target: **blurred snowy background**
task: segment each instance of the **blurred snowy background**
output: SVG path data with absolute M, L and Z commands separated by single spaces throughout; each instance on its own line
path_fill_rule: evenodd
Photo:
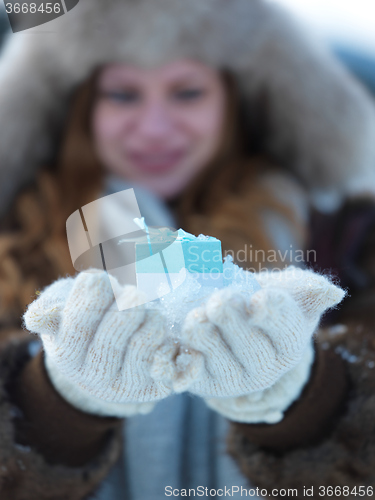
M 273 0 L 274 2 L 283 6 L 289 10 L 305 25 L 307 29 L 315 33 L 328 44 L 340 59 L 375 93 L 375 0 Z

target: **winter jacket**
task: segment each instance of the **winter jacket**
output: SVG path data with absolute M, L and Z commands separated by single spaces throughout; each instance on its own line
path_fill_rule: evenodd
M 296 489 L 302 498 L 303 487 L 312 488 L 316 492 L 332 486 L 347 487 L 352 491 L 360 486 L 371 487 L 375 480 L 371 451 L 374 438 L 372 427 L 372 407 L 375 360 L 375 343 L 372 327 L 372 302 L 368 296 L 372 287 L 354 293 L 330 324 L 317 332 L 315 345 L 316 355 L 310 379 L 301 396 L 288 408 L 282 421 L 276 424 L 244 424 L 232 422 L 228 439 L 228 448 L 252 486 L 263 489 L 262 496 L 270 495 L 271 489 Z M 69 405 L 56 391 L 48 379 L 39 342 L 22 329 L 3 327 L 1 334 L 0 375 L 1 385 L 1 445 L 2 498 L 80 499 L 95 491 L 117 460 L 121 451 L 123 421 L 115 418 L 103 418 L 83 413 Z M 372 253 L 371 238 L 367 237 L 360 254 Z M 370 279 L 375 279 L 370 266 L 363 270 Z M 337 220 L 333 220 L 331 230 L 337 226 Z M 352 268 L 363 263 L 354 262 Z M 329 489 L 323 497 L 329 498 Z M 351 208 L 352 215 L 357 204 Z

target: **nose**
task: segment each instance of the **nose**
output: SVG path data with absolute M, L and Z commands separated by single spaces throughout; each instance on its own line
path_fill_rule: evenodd
M 138 119 L 137 128 L 139 135 L 145 140 L 157 140 L 159 141 L 168 138 L 173 129 L 173 120 L 169 109 L 168 108 L 167 104 L 159 100 L 157 101 L 150 101 L 145 103 L 141 113 L 140 114 Z

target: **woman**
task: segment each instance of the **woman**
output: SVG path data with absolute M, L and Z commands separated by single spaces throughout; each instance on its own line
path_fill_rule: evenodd
M 45 305 L 62 282 L 73 309 L 84 296 L 85 278 L 56 282 L 58 277 L 75 274 L 66 243 L 65 221 L 71 213 L 99 197 L 133 185 L 148 189 L 146 196 L 155 195 L 152 224 L 169 224 L 171 215 L 187 232 L 211 234 L 222 240 L 224 250 L 240 251 L 246 243 L 261 251 L 286 249 L 291 245 L 307 248 L 307 216 L 311 200 L 323 209 L 335 209 L 347 196 L 374 192 L 373 152 L 374 110 L 368 97 L 331 58 L 305 38 L 283 12 L 262 2 L 223 4 L 217 0 L 203 6 L 198 2 L 166 1 L 106 5 L 82 1 L 71 13 L 54 21 L 55 33 L 23 42 L 21 38 L 11 42 L 3 57 L 0 70 L 4 92 L 0 104 L 6 128 L 1 138 L 2 220 L 1 304 L 3 349 L 1 356 L 2 404 L 2 498 L 84 498 L 100 484 L 117 461 L 110 485 L 112 498 L 143 498 L 165 496 L 166 479 L 177 485 L 225 485 L 214 477 L 227 467 L 211 453 L 208 430 L 224 422 L 184 395 L 162 399 L 148 415 L 125 418 L 128 465 L 119 461 L 123 421 L 100 400 L 99 408 L 58 381 L 50 364 L 46 371 L 42 353 L 35 355 L 29 337 L 17 330 L 25 307 L 34 299 L 35 290 L 53 284 L 41 294 Z M 245 477 L 263 488 L 338 486 L 372 485 L 374 479 L 363 442 L 373 440 L 367 416 L 371 409 L 371 338 L 365 330 L 354 335 L 352 327 L 328 339 L 307 351 L 296 389 L 278 420 L 265 424 L 263 419 L 231 424 L 231 450 L 239 462 Z M 130 477 L 150 465 L 140 450 L 147 439 L 152 440 L 151 451 L 165 450 L 160 469 L 151 468 L 151 487 L 144 489 Z M 345 355 L 367 347 L 360 364 L 344 362 L 329 346 L 332 342 Z M 152 204 L 139 190 L 137 196 L 142 213 Z M 246 249 L 244 267 L 261 267 Z M 42 317 L 46 311 L 38 300 L 28 310 Z M 340 301 L 337 295 L 318 310 L 315 324 L 325 309 Z M 354 393 L 348 397 L 343 369 L 347 370 Z M 44 349 L 50 358 L 51 349 L 39 324 Z M 206 398 L 209 393 L 201 386 L 190 392 Z M 224 415 L 229 412 L 211 401 L 210 405 Z M 142 440 L 138 435 L 150 427 L 152 432 Z M 200 466 L 192 465 L 200 449 Z M 68 102 L 70 111 L 64 124 L 64 111 Z M 183 441 L 181 425 L 189 429 Z M 40 165 L 48 161 L 51 166 L 41 171 Z M 203 421 L 208 428 L 198 435 Z M 166 430 L 159 422 L 166 417 Z M 21 191 L 27 181 L 33 185 Z

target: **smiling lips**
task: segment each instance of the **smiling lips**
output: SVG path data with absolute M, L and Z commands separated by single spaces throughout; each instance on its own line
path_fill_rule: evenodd
M 149 154 L 151 153 L 130 153 L 128 156 L 129 159 L 133 164 L 136 168 L 143 172 L 148 173 L 160 174 L 172 171 L 178 164 L 184 156 L 186 154 L 182 151 L 174 151 L 172 152 L 160 152 Z

